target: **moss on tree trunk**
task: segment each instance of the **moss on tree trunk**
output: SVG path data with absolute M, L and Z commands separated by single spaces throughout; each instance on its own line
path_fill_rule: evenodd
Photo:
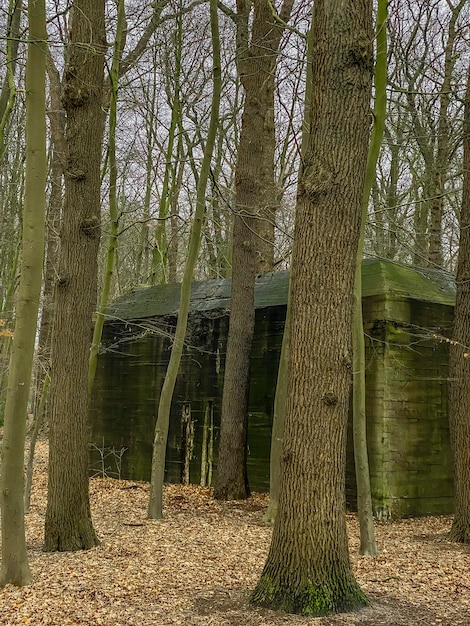
M 251 601 L 255 604 L 277 610 L 315 617 L 323 616 L 331 613 L 352 611 L 368 604 L 368 600 L 351 575 L 348 580 L 347 571 L 340 567 L 336 568 L 331 567 L 328 572 L 323 572 L 319 578 L 323 581 L 320 583 L 308 577 L 299 576 L 297 583 L 294 588 L 289 579 L 264 571 L 256 588 L 251 597 Z
M 259 582 L 252 596 L 252 603 L 307 615 L 318 615 L 354 609 L 367 604 L 367 599 L 356 582 L 350 566 L 345 515 L 345 485 L 346 435 L 352 377 L 352 342 L 351 337 L 355 264 L 359 238 L 368 143 L 372 55 L 372 2 L 368 0 L 316 0 L 313 13 L 312 100 L 309 141 L 299 178 L 290 289 L 291 307 L 290 349 L 279 508 L 267 561 Z

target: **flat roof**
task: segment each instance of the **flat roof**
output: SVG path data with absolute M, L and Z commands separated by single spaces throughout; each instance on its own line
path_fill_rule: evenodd
M 380 296 L 395 299 L 409 298 L 452 306 L 455 304 L 455 278 L 451 273 L 440 270 L 408 266 L 382 259 L 372 258 L 364 261 L 362 267 L 363 297 Z M 171 284 L 137 288 L 110 304 L 107 311 L 107 321 L 141 319 L 176 315 L 179 308 L 181 284 Z M 204 312 L 230 310 L 231 279 L 214 279 L 205 281 L 196 281 L 192 284 L 190 312 Z M 281 271 L 257 275 L 255 287 L 255 307 L 259 309 L 287 304 L 289 275 L 288 269 Z

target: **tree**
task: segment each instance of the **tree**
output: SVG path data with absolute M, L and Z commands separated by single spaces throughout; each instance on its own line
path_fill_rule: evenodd
M 0 574 L 0 586 L 10 583 L 21 586 L 29 584 L 31 579 L 26 550 L 23 497 L 24 491 L 23 471 L 27 408 L 33 361 L 41 285 L 44 243 L 45 215 L 45 190 L 47 166 L 46 151 L 46 115 L 45 92 L 46 52 L 46 21 L 44 0 L 28 2 L 28 50 L 25 85 L 26 97 L 26 170 L 21 269 L 21 275 L 16 310 L 15 337 L 9 371 L 2 453 L 2 476 L 1 499 L 2 529 L 2 566 Z
M 281 18 L 276 18 L 273 7 L 267 0 L 255 0 L 251 40 L 249 30 L 249 16 L 251 12 L 251 1 L 239 0 L 237 4 L 237 63 L 241 82 L 245 90 L 245 101 L 235 174 L 235 212 L 233 232 L 231 305 L 221 415 L 221 425 L 217 472 L 214 496 L 219 499 L 245 499 L 249 493 L 246 466 L 247 430 L 250 358 L 255 324 L 254 290 L 256 272 L 273 269 L 272 241 L 265 225 L 274 221 L 273 200 L 274 176 L 274 96 L 276 61 L 284 24 L 289 19 L 293 1 L 285 0 L 280 13 Z M 271 246 L 264 245 L 270 240 Z
M 316 0 L 313 13 L 312 98 L 309 147 L 304 159 L 299 182 L 291 279 L 291 337 L 280 502 L 267 561 L 251 599 L 254 604 L 309 615 L 321 615 L 334 611 L 349 610 L 366 604 L 367 600 L 357 584 L 350 567 L 345 520 L 345 487 L 344 483 L 346 436 L 351 384 L 352 348 L 351 336 L 355 263 L 359 237 L 369 133 L 372 60 L 372 2 L 365 0 Z
M 263 519 L 272 523 L 275 521 L 279 504 L 281 477 L 281 464 L 286 406 L 288 390 L 288 373 L 290 342 L 291 299 L 289 294 L 279 363 L 273 411 L 273 421 L 271 439 L 270 462 L 270 483 L 269 504 Z M 312 21 L 307 35 L 306 58 L 306 74 L 305 78 L 306 86 L 303 108 L 301 151 L 301 159 L 305 156 L 308 147 L 310 134 L 310 121 L 312 94 L 312 56 L 314 31 Z
M 98 308 L 96 315 L 90 351 L 88 375 L 88 393 L 91 398 L 98 360 L 98 355 L 109 297 L 114 269 L 118 235 L 119 216 L 117 190 L 118 169 L 116 159 L 116 137 L 119 67 L 122 51 L 123 32 L 125 25 L 125 17 L 124 0 L 118 0 L 116 33 L 113 51 L 113 56 L 110 71 L 110 99 L 108 145 L 109 179 L 109 208 L 110 220 L 108 230 L 108 240 L 106 262 Z
M 174 193 L 171 182 L 176 183 L 175 171 L 176 167 L 173 161 L 175 140 L 180 145 L 180 139 L 177 135 L 181 117 L 180 87 L 183 31 L 183 16 L 181 12 L 177 17 L 176 29 L 173 38 L 172 55 L 174 59 L 174 69 L 167 72 L 166 80 L 175 83 L 172 95 L 171 116 L 165 158 L 165 169 L 159 206 L 158 219 L 155 231 L 155 243 L 152 256 L 151 284 L 156 284 L 159 278 L 162 284 L 167 283 L 169 278 L 168 266 L 169 262 L 168 256 L 169 251 L 166 222 L 168 218 Z
M 60 95 L 60 77 L 48 50 L 46 67 L 49 80 L 49 108 L 48 115 L 50 126 L 49 157 L 50 161 L 49 178 L 50 191 L 46 211 L 46 236 L 42 294 L 40 309 L 40 318 L 36 356 L 33 407 L 34 420 L 31 430 L 26 471 L 25 494 L 25 511 L 29 512 L 35 450 L 38 436 L 43 425 L 47 418 L 47 403 L 50 380 L 52 327 L 54 308 L 54 289 L 57 267 L 58 245 L 58 232 L 60 224 L 63 197 L 64 145 L 64 123 Z
M 16 95 L 16 90 L 14 81 L 20 37 L 20 27 L 22 8 L 22 0 L 10 0 L 9 5 L 7 30 L 6 35 L 6 62 L 7 66 L 6 75 L 0 93 L 0 161 L 3 159 L 6 148 L 5 143 L 5 130 L 9 121 L 14 106 Z
M 375 240 L 370 241 L 370 248 L 381 255 L 418 265 L 435 264 L 451 269 L 453 261 L 452 255 L 457 227 L 456 202 L 460 178 L 460 164 L 457 151 L 461 141 L 462 101 L 461 87 L 464 83 L 466 48 L 465 35 L 468 23 L 468 3 L 460 1 L 428 0 L 417 3 L 411 0 L 403 0 L 396 11 L 392 2 L 387 24 L 390 42 L 388 60 L 389 67 L 388 110 L 385 137 L 378 169 L 377 185 L 373 190 L 372 211 L 368 220 L 376 226 L 368 229 Z
M 386 114 L 387 58 L 387 37 L 386 28 L 388 0 L 379 0 L 377 14 L 377 44 L 376 61 L 374 77 L 375 88 L 374 109 L 374 124 L 370 142 L 367 162 L 360 235 L 356 258 L 352 336 L 353 348 L 353 434 L 355 467 L 357 491 L 357 506 L 360 529 L 360 554 L 377 555 L 372 507 L 367 441 L 366 394 L 365 373 L 366 369 L 365 356 L 364 328 L 362 310 L 362 267 L 365 233 L 371 189 L 376 179 L 376 169 L 384 132 Z
M 66 114 L 66 160 L 64 205 L 60 244 L 59 262 L 52 344 L 53 367 L 50 390 L 49 483 L 45 527 L 45 551 L 90 549 L 98 543 L 91 519 L 88 488 L 88 370 L 92 316 L 97 300 L 97 259 L 100 236 L 100 172 L 104 117 L 102 113 L 104 69 L 104 58 L 106 47 L 105 0 L 77 0 L 73 3 L 63 97 L 63 104 Z
M 10 356 L 12 331 L 8 323 L 12 319 L 13 299 L 17 286 L 17 275 L 21 242 L 20 229 L 22 204 L 24 134 L 21 126 L 24 126 L 24 113 L 22 106 L 16 117 L 14 113 L 16 97 L 15 74 L 18 66 L 22 5 L 21 0 L 10 0 L 8 4 L 7 18 L 5 28 L 5 49 L 1 51 L 5 57 L 5 72 L 0 91 L 0 208 L 0 316 L 3 328 L 0 338 L 0 420 L 3 413 L 5 398 L 6 381 L 8 376 L 8 361 Z M 23 124 L 18 126 L 18 115 Z
M 160 519 L 162 515 L 162 498 L 166 452 L 171 405 L 175 385 L 183 349 L 189 311 L 191 292 L 191 284 L 200 247 L 202 226 L 205 208 L 205 194 L 218 124 L 221 90 L 220 44 L 217 10 L 217 0 L 210 0 L 210 18 L 213 53 L 213 90 L 210 125 L 205 147 L 201 170 L 197 185 L 196 208 L 182 284 L 176 329 L 171 354 L 159 401 L 153 448 L 151 476 L 151 490 L 148 509 L 148 518 L 153 519 Z
M 467 4 L 466 0 L 461 0 L 454 6 L 448 1 L 448 6 L 451 12 L 448 28 L 448 34 L 444 52 L 444 72 L 439 101 L 439 110 L 437 126 L 437 142 L 434 166 L 432 174 L 432 197 L 430 201 L 430 220 L 428 254 L 429 264 L 433 267 L 442 267 L 444 259 L 443 254 L 442 232 L 444 211 L 444 193 L 451 153 L 451 139 L 448 119 L 451 101 L 453 71 L 456 59 L 455 53 L 456 29 L 458 18 L 463 8 Z
M 469 66 L 465 99 L 465 109 L 463 147 L 463 178 L 462 201 L 460 216 L 460 242 L 456 278 L 457 292 L 454 319 L 453 337 L 450 345 L 449 366 L 449 416 L 451 440 L 454 457 L 455 512 L 450 537 L 453 541 L 470 544 L 470 388 L 468 382 L 470 378 L 470 358 L 469 354 L 470 338 L 470 64 Z

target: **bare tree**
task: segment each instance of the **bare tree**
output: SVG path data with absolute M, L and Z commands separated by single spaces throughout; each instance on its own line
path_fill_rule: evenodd
M 20 586 L 29 584 L 31 580 L 26 547 L 24 519 L 24 448 L 26 429 L 26 415 L 32 370 L 41 285 L 44 244 L 45 216 L 45 192 L 47 165 L 46 150 L 46 99 L 45 94 L 46 72 L 46 50 L 47 46 L 45 0 L 28 3 L 28 51 L 26 75 L 26 172 L 20 285 L 18 294 L 15 332 L 17 339 L 14 343 L 10 365 L 2 450 L 2 487 L 1 491 L 2 539 L 2 566 L 0 574 L 0 586 L 10 583 Z
M 254 604 L 312 616 L 353 609 L 368 603 L 353 576 L 349 560 L 345 516 L 345 446 L 351 382 L 352 350 L 351 337 L 355 264 L 359 237 L 369 132 L 372 61 L 372 1 L 316 0 L 313 13 L 312 100 L 309 144 L 300 174 L 291 278 L 291 332 L 280 502 L 267 561 L 251 599 Z
M 470 443 L 470 389 L 468 383 L 470 379 L 470 356 L 469 352 L 470 340 L 470 66 L 469 64 L 465 101 L 465 112 L 463 146 L 463 186 L 460 216 L 460 245 L 458 257 L 456 282 L 457 288 L 453 335 L 450 345 L 449 378 L 449 411 L 451 440 L 454 456 L 455 514 L 450 535 L 451 540 L 463 543 L 470 543 Z

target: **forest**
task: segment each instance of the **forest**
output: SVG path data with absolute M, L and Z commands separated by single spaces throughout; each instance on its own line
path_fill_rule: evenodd
M 385 624 L 470 624 L 470 5 L 464 0 L 162 0 L 6 0 L 0 4 L 0 324 L 1 519 L 0 620 L 2 624 Z M 453 515 L 385 520 L 373 515 L 368 454 L 362 268 L 363 260 L 390 261 L 421 274 L 448 272 L 456 286 L 450 334 L 407 325 L 449 351 L 446 402 L 453 472 Z M 126 322 L 112 316 L 112 302 L 145 287 L 175 287 L 178 297 L 175 327 L 152 329 L 169 339 L 168 364 L 150 397 L 153 426 L 149 482 L 126 481 L 90 471 L 90 421 L 106 322 Z M 218 452 L 213 476 L 201 476 L 200 485 L 168 485 L 165 470 L 172 401 L 191 327 L 191 292 L 195 280 L 230 280 L 229 322 L 221 372 L 219 353 L 215 359 L 220 390 L 220 429 L 206 428 Z M 269 494 L 252 493 L 247 476 L 250 370 L 255 328 L 255 285 L 260 276 L 290 269 L 277 379 L 269 398 L 272 409 Z M 346 509 L 346 444 L 350 411 L 357 495 L 355 511 Z M 396 379 L 408 362 L 396 359 Z

